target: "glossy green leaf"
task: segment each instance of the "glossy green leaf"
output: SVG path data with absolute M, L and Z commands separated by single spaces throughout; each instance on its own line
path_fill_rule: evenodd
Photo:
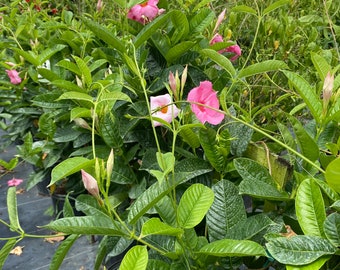
M 313 179 L 319 186 L 322 190 L 328 197 L 330 199 L 334 202 L 340 200 L 340 195 L 328 185 L 328 183 L 323 180 L 313 178 Z
M 71 92 L 66 92 L 60 96 L 58 100 L 68 99 L 73 100 L 79 100 L 93 103 L 93 97 L 87 94 L 78 92 L 70 91 Z
M 122 41 L 115 36 L 110 30 L 96 22 L 95 20 L 91 20 L 84 17 L 82 17 L 82 20 L 87 27 L 100 39 L 102 40 L 110 46 L 111 46 L 116 49 L 120 52 L 124 52 L 126 50 L 125 45 Z
M 340 245 L 340 214 L 335 212 L 336 213 L 333 213 L 328 216 L 327 217 L 324 224 L 324 228 L 325 234 L 327 238 L 335 247 L 339 247 Z
M 40 65 L 39 59 L 38 59 L 37 55 L 36 55 L 31 51 L 25 51 L 21 49 L 13 47 L 10 49 L 12 50 L 20 55 L 26 60 L 32 64 L 37 67 L 38 66 Z
M 142 270 L 146 269 L 148 261 L 148 256 L 147 247 L 138 245 L 131 248 L 124 257 L 121 264 L 119 269 L 122 270 Z
M 154 259 L 149 259 L 148 261 L 147 270 L 156 270 L 154 269 L 161 270 L 170 270 L 170 265 L 163 261 Z
M 81 76 L 82 72 L 81 73 L 80 67 L 78 67 L 75 63 L 70 61 L 71 60 L 62 59 L 64 60 L 59 61 L 57 64 L 57 66 L 62 67 L 70 71 L 76 75 Z
M 77 216 L 75 217 L 71 217 L 59 219 L 55 220 L 44 226 L 41 227 L 67 234 L 76 234 L 97 235 L 125 236 L 123 229 L 120 228 L 119 224 L 112 220 L 112 219 L 102 216 L 99 219 L 98 216 Z
M 214 200 L 214 195 L 213 191 L 209 188 L 201 184 L 193 184 L 183 194 L 178 207 L 178 217 L 179 225 L 183 228 L 192 228 L 200 223 L 206 214 L 212 204 Z
M 311 52 L 311 57 L 313 64 L 317 71 L 320 79 L 322 81 L 324 81 L 327 74 L 329 72 L 333 69 L 331 67 L 328 63 L 327 60 L 318 54 L 314 52 Z
M 77 118 L 91 118 L 91 110 L 86 108 L 78 107 L 76 107 L 72 109 L 70 115 L 70 121 L 72 121 Z
M 51 175 L 51 182 L 49 186 L 66 177 L 80 171 L 81 169 L 85 169 L 94 165 L 94 160 L 90 160 L 86 158 L 82 157 L 75 157 L 64 160 L 55 167 L 53 169 Z
M 84 89 L 69 81 L 65 80 L 61 80 L 57 79 L 59 80 L 53 80 L 51 83 L 64 91 L 71 91 L 75 92 L 84 93 L 85 91 Z
M 38 60 L 40 64 L 41 65 L 51 58 L 53 55 L 67 47 L 66 45 L 61 44 L 57 44 L 52 47 L 48 47 L 48 48 L 39 53 L 39 57 Z
M 116 101 L 120 100 L 121 101 L 132 102 L 129 96 L 122 92 L 118 91 L 114 91 L 112 92 L 102 93 L 98 99 L 97 101 L 99 105 L 101 103 L 105 103 L 112 108 Z
M 182 229 L 173 227 L 164 223 L 158 218 L 151 218 L 143 224 L 140 238 L 143 238 L 150 235 L 164 235 L 177 236 L 183 234 L 183 230 Z
M 203 255 L 207 255 L 221 257 L 232 257 L 255 256 L 267 256 L 265 250 L 262 246 L 255 242 L 247 240 L 222 239 L 222 240 L 215 241 L 204 246 L 200 250 L 197 254 Z
M 168 224 L 174 226 L 176 223 L 176 213 L 173 205 L 171 200 L 169 196 L 165 196 L 154 206 L 156 210 L 160 216 L 163 221 Z
M 122 137 L 120 133 L 120 127 L 118 118 L 111 112 L 109 111 L 106 113 L 100 118 L 98 128 L 100 135 L 108 147 L 115 149 L 119 149 L 123 144 L 123 140 Z
M 218 173 L 219 172 L 223 172 L 227 164 L 225 158 L 220 150 L 220 149 L 217 143 L 216 132 L 213 128 L 206 127 L 208 128 L 201 128 L 199 131 L 199 139 L 205 155 L 208 160 Z
M 226 70 L 230 77 L 234 77 L 236 73 L 235 69 L 233 65 L 229 59 L 216 51 L 211 49 L 204 49 L 200 51 L 200 53 L 202 56 L 210 58 L 210 59 L 225 70 Z
M 264 9 L 262 14 L 263 16 L 283 6 L 284 5 L 289 4 L 290 2 L 290 0 L 281 0 L 277 1 L 271 4 L 267 7 Z
M 335 202 L 331 205 L 331 208 L 337 211 L 338 212 L 340 212 L 340 200 L 339 200 Z
M 298 266 L 286 265 L 286 270 L 320 270 L 323 265 L 330 259 L 330 256 L 324 256 L 320 258 L 313 262 L 312 263 L 300 266 Z
M 241 123 L 231 123 L 226 127 L 229 132 L 231 138 L 230 145 L 230 152 L 234 155 L 238 157 L 242 156 L 243 154 L 246 150 L 247 149 L 252 137 L 254 130 L 251 128 Z
M 200 35 L 205 31 L 215 18 L 215 13 L 209 8 L 203 8 L 198 12 L 197 12 L 195 16 L 189 21 L 190 27 L 190 31 L 192 35 L 200 34 L 198 35 Z
M 134 46 L 137 48 L 141 46 L 145 42 L 156 32 L 160 29 L 162 29 L 169 18 L 175 14 L 176 14 L 176 10 L 171 10 L 173 11 L 167 12 L 167 13 L 157 17 L 151 22 L 144 26 L 143 28 L 138 34 L 135 38 L 134 42 Z
M 227 233 L 230 229 L 234 227 L 240 222 L 246 220 L 246 213 L 243 200 L 239 192 L 237 187 L 231 182 L 227 180 L 223 179 L 212 187 L 215 197 L 214 201 L 207 214 L 206 219 L 210 242 L 214 241 L 224 239 Z
M 85 61 L 79 57 L 75 56 L 73 56 L 74 60 L 75 60 L 78 67 L 81 73 L 81 77 L 82 79 L 85 83 L 88 88 L 92 83 L 92 77 L 91 72 Z
M 225 238 L 233 239 L 238 240 L 236 239 L 243 240 L 249 240 L 253 237 L 258 234 L 269 226 L 275 224 L 266 214 L 257 214 L 241 220 L 237 224 L 227 231 Z
M 198 137 L 196 133 L 190 127 L 186 126 L 181 126 L 179 134 L 186 143 L 192 148 L 196 148 L 200 146 L 200 142 Z
M 307 105 L 312 114 L 314 118 L 318 123 L 320 122 L 320 118 L 322 114 L 322 104 L 320 99 L 317 95 L 315 89 L 311 86 L 309 84 L 304 78 L 297 74 L 293 72 L 289 71 L 283 71 L 283 72 L 292 84 L 298 93 Z
M 305 179 L 299 186 L 296 193 L 295 203 L 296 215 L 300 226 L 305 235 L 320 236 L 325 237 L 323 226 L 324 222 L 326 218 L 325 207 L 321 191 L 318 185 L 311 179 Z
M 239 186 L 239 190 L 241 194 L 247 194 L 251 196 L 263 199 L 276 200 L 289 200 L 289 195 L 284 191 L 280 191 L 279 186 L 272 178 L 268 171 L 268 169 L 254 161 L 250 159 L 244 158 L 238 158 L 234 160 L 234 164 L 237 171 L 241 176 L 243 180 Z
M 16 187 L 9 187 L 7 193 L 7 208 L 9 219 L 10 225 L 13 230 L 17 230 L 21 228 L 19 222 L 18 211 L 17 206 Z
M 255 75 L 257 74 L 264 73 L 272 71 L 278 71 L 284 69 L 288 69 L 288 67 L 283 61 L 275 60 L 268 60 L 259 63 L 253 64 L 241 70 L 239 74 L 238 75 L 239 78 L 242 78 Z
M 37 68 L 38 73 L 45 79 L 51 82 L 55 80 L 61 80 L 61 79 L 58 74 L 57 74 L 50 70 L 45 68 Z
M 3 269 L 3 267 L 7 258 L 10 253 L 10 252 L 14 247 L 17 242 L 17 240 L 15 239 L 9 239 L 2 247 L 0 251 L 0 269 Z
M 80 236 L 81 235 L 73 234 L 69 236 L 68 236 L 58 247 L 54 254 L 50 265 L 49 270 L 58 270 L 62 263 L 65 257 L 72 246 L 75 242 Z
M 183 183 L 200 175 L 210 172 L 211 170 L 210 166 L 206 163 L 199 162 L 197 159 L 192 159 L 188 160 L 184 160 L 176 166 L 175 181 L 163 181 L 161 184 L 157 182 L 153 184 L 144 192 L 139 196 L 131 207 L 128 215 L 128 219 L 129 223 L 134 224 L 136 223 L 138 219 L 142 216 L 157 203 L 166 195 L 170 193 L 178 184 Z M 171 174 L 169 179 L 172 179 Z
M 331 255 L 336 252 L 336 248 L 326 239 L 316 236 L 298 235 L 293 237 L 287 238 L 283 237 L 272 239 L 266 246 L 271 256 L 275 258 L 279 262 L 283 264 L 296 265 L 303 265 L 311 263 L 315 261 L 319 258 L 326 255 Z
M 172 63 L 179 58 L 185 53 L 192 48 L 195 44 L 195 42 L 189 41 L 184 41 L 178 44 L 177 44 L 169 49 L 165 56 L 167 62 Z
M 103 208 L 101 208 L 97 200 L 94 196 L 86 194 L 82 194 L 78 196 L 77 196 L 75 204 L 76 210 L 84 213 L 88 216 L 98 216 L 98 218 L 102 217 L 104 214 L 104 217 L 109 218 L 106 213 L 102 212 L 104 211 Z
M 248 6 L 244 5 L 240 5 L 233 7 L 231 10 L 231 11 L 236 12 L 241 12 L 248 13 L 253 15 L 257 15 L 256 9 L 255 11 L 253 8 L 252 8 Z
M 332 189 L 333 189 L 337 192 L 340 193 L 340 158 L 337 158 L 328 164 L 328 165 L 325 172 L 325 177 L 326 181 Z
M 300 147 L 302 154 L 310 160 L 312 161 L 316 161 L 319 157 L 319 148 L 317 144 L 314 140 L 307 132 L 304 127 L 299 120 L 292 116 L 289 116 L 289 120 L 291 123 L 295 133 L 297 142 Z

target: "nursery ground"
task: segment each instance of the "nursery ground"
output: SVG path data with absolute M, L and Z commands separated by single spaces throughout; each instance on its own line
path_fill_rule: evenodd
M 8 173 L 0 178 L 0 218 L 8 222 L 8 215 L 6 203 L 7 185 L 7 181 L 13 178 L 23 179 L 25 181 L 17 187 L 18 192 L 17 199 L 20 224 L 26 233 L 39 235 L 51 234 L 51 232 L 37 227 L 50 222 L 54 218 L 50 215 L 46 214 L 47 209 L 52 206 L 52 201 L 50 197 L 41 195 L 36 188 L 27 191 L 24 189 L 26 181 L 32 169 L 30 165 L 26 163 L 22 163 L 13 171 Z M 22 247 L 22 254 L 18 255 L 10 254 L 4 265 L 3 270 L 21 269 L 30 270 L 48 270 L 52 259 L 53 255 L 60 243 L 56 241 L 52 243 L 43 238 L 26 238 L 15 245 Z M 97 243 L 92 243 L 89 238 L 84 236 L 79 238 L 69 252 L 60 268 L 62 270 L 88 270 L 93 269 L 94 260 L 96 255 Z M 15 155 L 15 146 L 10 146 L 4 151 L 0 151 L 0 159 L 8 161 Z M 11 236 L 14 233 L 0 223 L 0 238 Z M 5 241 L 0 241 L 0 248 L 4 245 Z

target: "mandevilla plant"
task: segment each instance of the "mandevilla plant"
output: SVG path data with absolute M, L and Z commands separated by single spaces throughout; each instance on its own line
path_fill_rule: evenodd
M 18 142 L 19 157 L 41 168 L 31 178 L 28 188 L 35 186 L 47 173 L 51 178 L 48 188 L 54 194 L 62 187 L 75 201 L 75 209 L 66 201 L 63 216 L 42 227 L 68 235 L 54 255 L 49 269 L 58 269 L 70 248 L 81 235 L 101 235 L 94 268 L 109 267 L 110 259 L 117 260 L 117 255 L 124 255 L 122 261 L 116 262 L 121 270 L 170 269 L 335 269 L 339 267 L 340 227 L 340 138 L 340 77 L 338 73 L 340 56 L 336 41 L 340 26 L 336 3 L 331 0 L 316 4 L 323 16 L 301 17 L 292 1 L 241 1 L 227 4 L 223 1 L 116 1 L 98 1 L 97 10 L 79 15 L 66 8 L 53 15 L 42 5 L 39 13 L 33 12 L 35 4 L 28 1 L 16 1 L 12 9 L 2 8 L 2 37 L 0 41 L 2 70 L 1 93 L 5 101 L 0 116 L 16 125 L 18 113 L 34 119 L 35 128 L 22 129 L 24 141 Z M 19 235 L 1 240 L 6 241 L 0 252 L 0 267 L 4 263 L 12 247 L 24 237 L 33 237 L 21 229 L 16 203 L 15 187 L 10 187 L 7 196 L 9 221 L 0 221 Z M 296 27 L 301 31 L 315 29 L 309 42 L 307 55 L 305 44 L 297 48 L 294 39 L 285 36 Z M 315 35 L 327 40 L 327 47 L 316 43 Z M 31 110 L 26 113 L 15 109 L 24 104 Z M 300 47 L 301 55 L 290 56 L 288 49 L 296 52 Z M 32 25 L 23 23 L 24 18 L 31 18 Z M 278 17 L 285 21 L 281 26 L 276 25 Z M 282 38 L 269 44 L 272 36 Z M 74 216 L 74 210 L 81 212 L 83 216 Z

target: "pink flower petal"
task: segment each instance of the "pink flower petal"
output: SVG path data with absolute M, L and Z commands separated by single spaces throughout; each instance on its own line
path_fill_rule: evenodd
M 12 179 L 7 181 L 8 186 L 11 187 L 20 185 L 23 181 L 22 179 L 18 179 L 13 177 Z
M 191 104 L 191 108 L 194 113 L 199 121 L 204 124 L 206 122 L 215 125 L 221 123 L 224 118 L 224 114 L 219 112 L 213 109 L 219 109 L 219 103 L 216 91 L 212 87 L 212 83 L 209 81 L 202 81 L 198 87 L 194 88 L 189 92 L 187 100 L 190 102 L 196 102 Z M 199 103 L 203 105 L 201 105 L 194 103 Z

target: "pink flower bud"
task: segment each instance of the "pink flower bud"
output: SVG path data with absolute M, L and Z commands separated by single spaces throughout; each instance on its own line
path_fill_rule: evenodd
M 99 198 L 100 197 L 98 185 L 96 179 L 91 175 L 86 172 L 87 171 L 81 170 L 82 178 L 83 183 L 86 190 L 92 195 L 97 198 Z
M 99 13 L 102 9 L 103 5 L 102 0 L 98 0 L 96 7 L 96 8 Z
M 213 33 L 216 31 L 224 19 L 226 11 L 226 9 L 224 9 L 219 15 L 214 28 Z
M 12 84 L 20 84 L 21 82 L 21 78 L 19 77 L 19 73 L 15 70 L 6 70 L 8 77 L 9 77 Z
M 323 101 L 324 99 L 327 103 L 331 98 L 333 93 L 334 81 L 334 73 L 332 76 L 330 72 L 328 72 L 325 78 L 323 86 Z

